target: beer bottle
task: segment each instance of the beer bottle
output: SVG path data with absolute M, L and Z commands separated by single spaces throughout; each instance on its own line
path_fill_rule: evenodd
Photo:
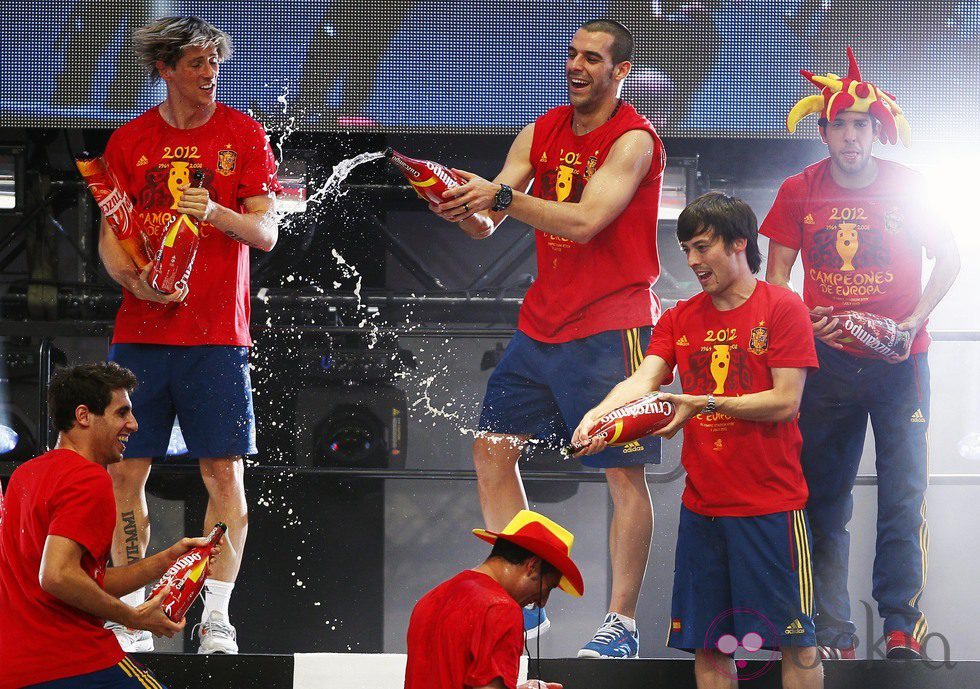
M 610 446 L 621 446 L 651 434 L 665 427 L 673 420 L 675 411 L 673 404 L 664 400 L 660 400 L 658 392 L 651 392 L 603 415 L 589 432 L 588 440 L 602 436 Z M 570 445 L 566 449 L 566 453 L 572 453 L 580 449 L 580 446 Z
M 166 585 L 171 587 L 169 592 L 162 602 L 164 612 L 174 622 L 180 621 L 200 594 L 207 578 L 209 559 L 214 548 L 228 529 L 224 523 L 218 522 L 208 536 L 208 544 L 191 549 L 176 560 L 150 592 L 150 598 L 155 597 Z
M 103 157 L 83 151 L 75 160 L 78 169 L 99 207 L 109 226 L 125 251 L 133 261 L 138 270 L 142 270 L 152 260 L 146 237 L 135 214 L 132 202 L 128 194 L 120 188 L 117 177 L 111 170 Z
M 843 334 L 835 340 L 843 346 L 843 351 L 861 358 L 870 358 L 887 359 L 904 356 L 911 346 L 911 333 L 898 329 L 898 324 L 892 319 L 875 314 L 859 311 L 842 311 L 829 314 L 828 319 L 837 318 Z M 811 320 L 815 322 L 825 317 L 811 312 Z
M 182 289 L 189 278 L 200 242 L 200 231 L 194 220 L 186 214 L 181 214 L 171 224 L 162 237 L 160 246 L 157 251 L 149 277 L 149 284 L 160 293 L 171 294 Z M 199 188 L 204 185 L 204 170 L 198 169 L 192 172 L 192 185 Z
M 448 201 L 441 195 L 445 191 L 465 184 L 465 180 L 452 170 L 438 163 L 432 161 L 410 158 L 388 147 L 385 152 L 385 156 L 393 165 L 399 169 L 422 200 L 436 204 L 440 204 Z

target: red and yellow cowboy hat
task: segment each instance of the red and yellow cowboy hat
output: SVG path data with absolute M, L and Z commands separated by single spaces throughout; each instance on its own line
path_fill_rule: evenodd
M 500 537 L 535 554 L 556 568 L 563 575 L 558 587 L 569 594 L 578 597 L 584 594 L 584 584 L 580 571 L 571 559 L 570 554 L 574 538 L 573 534 L 545 516 L 530 510 L 521 510 L 500 533 L 474 528 L 473 534 L 492 545 Z

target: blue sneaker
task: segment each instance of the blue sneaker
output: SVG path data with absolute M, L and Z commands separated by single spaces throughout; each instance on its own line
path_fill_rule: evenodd
M 527 641 L 533 639 L 547 632 L 551 624 L 544 609 L 532 604 L 523 608 L 524 630 Z
M 635 621 L 632 625 L 634 629 L 630 630 L 625 620 L 616 613 L 609 613 L 591 641 L 586 644 L 578 653 L 579 658 L 638 658 L 639 639 L 638 630 L 635 629 Z

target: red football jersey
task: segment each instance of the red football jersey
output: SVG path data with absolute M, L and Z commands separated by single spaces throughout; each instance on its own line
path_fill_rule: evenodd
M 830 158 L 809 166 L 803 172 L 784 181 L 770 210 L 759 231 L 781 245 L 800 251 L 804 269 L 803 298 L 808 307 L 831 306 L 838 310 L 860 310 L 888 317 L 900 322 L 913 312 L 922 293 L 922 247 L 931 255 L 934 248 L 949 239 L 950 231 L 938 215 L 929 213 L 921 206 L 925 185 L 917 173 L 897 163 L 876 158 L 879 172 L 875 182 L 863 189 L 844 189 L 832 179 Z M 912 354 L 927 351 L 930 339 L 924 326 L 912 344 Z
M 41 559 L 46 539 L 50 535 L 65 537 L 83 546 L 85 550 L 81 563 L 84 572 L 102 587 L 115 523 L 115 502 L 111 479 L 104 468 L 69 450 L 53 450 L 20 466 L 13 472 L 7 487 L 4 518 L 0 530 L 0 689 L 9 689 L 102 670 L 117 664 L 125 656 L 113 633 L 102 626 L 104 622 L 64 603 L 41 589 L 39 582 Z
M 419 600 L 411 615 L 407 636 L 407 659 L 405 689 L 459 689 L 484 686 L 499 677 L 508 689 L 515 689 L 518 679 L 520 658 L 523 648 L 523 617 L 520 606 L 496 581 L 484 573 L 467 570 L 434 588 Z
M 657 245 L 657 222 L 665 157 L 664 148 L 652 125 L 629 104 L 623 103 L 611 119 L 588 134 L 579 137 L 572 132 L 572 106 L 562 106 L 549 111 L 535 121 L 530 157 L 535 172 L 531 195 L 550 201 L 578 202 L 590 178 L 602 165 L 615 141 L 626 132 L 637 129 L 649 132 L 655 142 L 651 167 L 626 209 L 610 224 L 584 245 L 539 230 L 535 230 L 538 276 L 525 296 L 519 318 L 519 329 L 535 340 L 552 343 L 571 341 L 604 331 L 652 325 L 659 318 L 660 305 L 652 289 L 660 273 Z
M 257 121 L 221 103 L 206 124 L 189 130 L 176 129 L 165 122 L 155 107 L 113 133 L 104 156 L 125 191 L 133 198 L 136 213 L 156 250 L 163 234 L 178 214 L 175 209 L 182 189 L 188 186 L 194 170 L 204 170 L 204 184 L 214 202 L 241 213 L 244 199 L 255 196 L 266 196 L 279 191 L 275 160 L 266 133 Z M 208 224 L 196 221 L 201 233 L 200 245 L 189 281 L 189 294 L 183 303 L 166 305 L 140 300 L 124 289 L 123 302 L 116 319 L 113 342 L 142 344 L 250 346 L 249 248 Z
M 772 368 L 817 368 L 814 340 L 808 310 L 797 295 L 788 290 L 758 280 L 752 296 L 739 307 L 724 312 L 717 309 L 704 291 L 666 311 L 655 328 L 647 354 L 661 357 L 672 370 L 676 366 L 684 393 L 696 395 L 738 396 L 773 389 Z M 796 420 L 784 423 L 747 421 L 718 412 L 694 416 L 684 427 L 681 460 L 688 474 L 682 500 L 687 509 L 706 516 L 753 516 L 802 509 L 809 495 L 800 464 L 801 437 Z

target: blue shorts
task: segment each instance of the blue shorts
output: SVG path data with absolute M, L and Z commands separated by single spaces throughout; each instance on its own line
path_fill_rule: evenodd
M 30 686 L 27 689 L 167 689 L 146 667 L 127 656 L 117 664 L 101 671 L 69 677 Z
M 633 373 L 642 361 L 651 333 L 650 327 L 607 331 L 569 342 L 552 344 L 537 341 L 520 331 L 514 335 L 489 380 L 479 423 L 479 430 L 491 433 L 528 436 L 546 441 L 557 447 L 567 444 L 585 413 L 605 398 L 613 387 Z M 660 462 L 660 439 L 651 437 L 580 459 L 586 466 L 608 468 Z
M 809 523 L 803 510 L 748 517 L 709 517 L 698 514 L 682 506 L 676 550 L 670 630 L 667 643 L 669 647 L 690 651 L 706 648 L 730 653 L 737 648 L 778 650 L 780 646 L 816 646 L 813 616 L 813 591 Z
M 157 458 L 166 456 L 175 418 L 179 423 L 189 456 L 196 458 L 220 458 L 256 454 L 255 424 L 248 364 L 248 348 L 229 346 L 179 346 L 136 344 L 115 344 L 110 348 L 109 359 L 133 371 L 140 383 L 131 397 L 139 429 L 130 439 L 125 452 L 125 458 Z

